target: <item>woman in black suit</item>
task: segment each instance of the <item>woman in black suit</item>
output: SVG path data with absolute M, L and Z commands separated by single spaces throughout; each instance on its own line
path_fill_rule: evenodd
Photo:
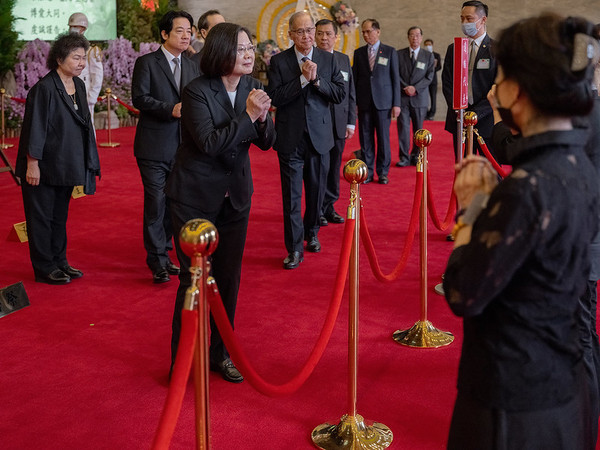
M 212 256 L 212 272 L 220 290 L 224 305 L 233 326 L 234 317 L 241 275 L 241 266 L 253 189 L 248 151 L 251 143 L 266 151 L 272 146 L 275 138 L 274 125 L 268 113 L 271 101 L 260 82 L 249 76 L 254 66 L 255 51 L 249 30 L 236 24 L 222 23 L 212 28 L 204 46 L 201 68 L 204 75 L 190 82 L 184 90 L 182 101 L 182 141 L 177 153 L 175 164 L 167 183 L 167 195 L 170 200 L 173 228 L 178 231 L 189 220 L 196 218 L 208 219 L 218 228 L 220 245 Z M 211 321 L 210 369 L 220 372 L 227 381 L 240 383 L 243 378 L 231 361 L 215 324 Z M 181 267 L 180 280 L 173 319 L 172 358 L 174 363 L 181 327 L 181 313 L 186 290 L 191 285 L 190 258 L 182 252 L 179 242 L 175 239 L 177 254 Z
M 85 194 L 92 194 L 95 190 L 95 176 L 100 174 L 100 169 L 96 144 L 84 83 L 78 78 L 86 63 L 86 53 L 89 47 L 87 39 L 79 34 L 73 33 L 60 36 L 53 45 L 48 56 L 47 65 L 50 72 L 30 89 L 27 98 L 15 173 L 23 180 L 22 193 L 27 226 L 30 255 L 36 281 L 51 284 L 65 284 L 84 275 L 81 271 L 69 265 L 66 255 L 66 224 L 70 199 L 74 186 L 85 185 Z

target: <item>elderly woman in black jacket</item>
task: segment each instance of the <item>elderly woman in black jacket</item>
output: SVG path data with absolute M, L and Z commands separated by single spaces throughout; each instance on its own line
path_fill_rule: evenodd
M 86 52 L 89 47 L 88 39 L 78 34 L 73 33 L 60 36 L 51 47 L 47 62 L 50 72 L 30 89 L 27 98 L 16 166 L 16 173 L 21 179 L 23 201 L 26 218 L 30 255 L 36 281 L 51 284 L 65 284 L 84 275 L 68 263 L 66 252 L 67 244 L 66 225 L 71 194 L 75 186 L 84 185 L 85 194 L 93 194 L 95 190 L 95 176 L 100 175 L 100 169 L 94 132 L 84 83 L 78 78 L 86 63 Z

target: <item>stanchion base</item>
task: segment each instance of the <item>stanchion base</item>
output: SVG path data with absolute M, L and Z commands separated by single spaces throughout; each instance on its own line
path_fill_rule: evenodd
M 2 150 L 13 147 L 15 145 L 13 144 L 8 144 L 4 143 L 6 144 L 1 144 L 0 147 Z
M 443 296 L 445 295 L 445 292 L 443 287 L 443 283 L 440 283 L 435 286 L 434 290 L 436 294 Z
M 391 443 L 393 439 L 393 434 L 391 430 L 383 424 L 376 422 L 369 426 L 366 425 L 362 416 L 358 415 L 355 416 L 343 415 L 339 424 L 333 425 L 329 423 L 325 423 L 318 426 L 312 431 L 311 437 L 314 444 L 318 448 L 331 450 L 344 449 L 354 450 L 363 449 L 374 450 L 387 448 Z
M 398 330 L 392 334 L 393 339 L 400 344 L 413 347 L 424 348 L 435 348 L 448 345 L 453 342 L 454 336 L 449 332 L 439 330 L 433 326 L 432 322 L 426 321 L 418 321 L 410 329 L 404 330 Z
M 112 148 L 120 146 L 120 143 L 117 143 L 109 142 L 107 143 L 100 143 L 99 146 L 102 147 L 112 147 Z

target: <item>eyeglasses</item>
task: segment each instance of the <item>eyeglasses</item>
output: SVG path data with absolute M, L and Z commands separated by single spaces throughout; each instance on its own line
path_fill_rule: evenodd
M 240 57 L 241 56 L 245 55 L 246 52 L 250 53 L 254 53 L 256 49 L 256 46 L 254 45 L 250 45 L 245 47 L 241 46 L 237 48 L 237 53 Z
M 312 34 L 312 33 L 315 29 L 315 27 L 310 27 L 308 28 L 303 29 L 289 30 L 294 33 L 295 33 L 300 36 L 302 36 Z

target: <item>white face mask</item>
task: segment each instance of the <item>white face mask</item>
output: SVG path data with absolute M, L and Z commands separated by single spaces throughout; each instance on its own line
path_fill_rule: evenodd
M 426 45 L 425 47 L 429 52 L 433 52 L 433 46 L 431 45 Z
M 478 32 L 477 23 L 482 20 L 480 19 L 475 22 L 470 22 L 462 23 L 461 26 L 463 32 L 466 36 L 470 37 L 474 37 Z

